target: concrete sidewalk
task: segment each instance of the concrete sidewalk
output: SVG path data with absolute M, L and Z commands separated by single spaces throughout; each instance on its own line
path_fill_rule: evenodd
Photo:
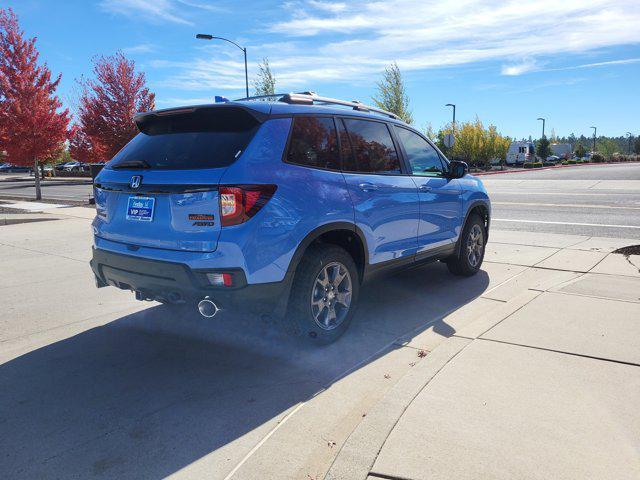
M 452 277 L 439 262 L 373 283 L 362 291 L 361 306 L 347 335 L 331 346 L 313 349 L 280 331 L 282 326 L 232 314 L 207 323 L 196 315 L 180 315 L 157 304 L 136 302 L 131 294 L 110 288 L 95 289 L 88 263 L 91 251 L 91 208 L 48 208 L 33 216 L 36 222 L 0 226 L 1 297 L 0 326 L 0 412 L 12 412 L 0 419 L 0 469 L 7 478 L 150 478 L 277 479 L 465 478 L 637 478 L 639 472 L 640 390 L 640 258 L 611 254 L 616 248 L 638 243 L 631 240 L 492 230 L 483 271 L 471 278 Z
M 479 317 L 456 314 L 444 319 L 456 332 L 443 343 L 430 330 L 408 340 L 413 346 L 438 347 L 389 391 L 348 438 L 329 471 L 328 479 L 511 479 L 515 478 L 564 479 L 601 478 L 640 479 L 640 276 L 640 256 L 626 257 L 608 253 L 632 241 L 518 232 L 493 232 L 487 261 L 527 267 L 503 284 L 485 292 L 481 298 L 501 299 L 504 304 Z

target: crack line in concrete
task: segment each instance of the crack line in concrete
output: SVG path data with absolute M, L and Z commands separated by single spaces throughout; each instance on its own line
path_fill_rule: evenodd
M 537 350 L 552 352 L 567 355 L 585 358 L 614 363 L 632 366 L 636 367 L 640 367 L 640 363 L 631 362 L 622 360 L 617 360 L 603 357 L 593 356 L 591 355 L 565 351 L 554 349 L 536 346 L 522 344 L 511 342 L 488 338 L 482 338 L 478 337 L 477 340 L 479 340 L 515 346 Z

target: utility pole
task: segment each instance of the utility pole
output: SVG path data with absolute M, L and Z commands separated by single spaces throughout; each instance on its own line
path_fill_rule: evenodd
M 235 42 L 231 40 L 221 37 L 214 36 L 209 34 L 197 34 L 196 37 L 197 39 L 210 40 L 217 39 L 225 41 L 234 45 L 238 48 L 243 51 L 244 56 L 245 78 L 246 98 L 250 97 L 249 96 L 248 79 L 247 54 L 247 49 L 239 45 Z
M 545 136 L 545 118 L 539 118 L 536 120 L 542 121 L 542 138 L 546 137 Z
M 456 105 L 454 104 L 449 103 L 444 106 L 452 107 L 453 113 L 453 117 L 452 126 L 454 134 L 455 134 L 456 124 Z

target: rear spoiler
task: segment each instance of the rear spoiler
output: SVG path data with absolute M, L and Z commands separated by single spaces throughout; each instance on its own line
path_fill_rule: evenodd
M 271 108 L 267 103 L 253 105 L 249 106 L 232 102 L 211 104 L 172 108 L 142 112 L 135 114 L 134 119 L 137 127 L 140 131 L 144 131 L 146 125 L 156 119 L 164 117 L 194 113 L 220 110 L 243 111 L 253 117 L 257 122 L 262 123 L 267 119 L 270 113 Z

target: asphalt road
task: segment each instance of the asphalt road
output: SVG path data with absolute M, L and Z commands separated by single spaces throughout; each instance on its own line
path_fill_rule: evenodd
M 626 164 L 583 166 L 487 176 L 482 177 L 493 202 L 493 228 L 508 230 L 531 231 L 640 239 L 640 164 Z M 73 181 L 44 181 L 42 188 L 44 199 L 86 201 L 91 194 L 91 185 L 87 180 L 83 185 Z M 0 177 L 0 195 L 34 197 L 33 181 L 9 181 Z
M 495 229 L 558 233 L 640 239 L 640 164 L 584 166 L 481 177 L 491 197 L 493 207 L 492 222 Z
M 41 182 L 42 198 L 52 200 L 87 201 L 92 194 L 91 179 L 61 179 L 59 180 L 45 180 Z M 13 174 L 0 174 L 0 197 L 7 197 L 12 196 L 16 197 L 35 198 L 35 188 L 33 179 L 28 179 L 24 176 Z

